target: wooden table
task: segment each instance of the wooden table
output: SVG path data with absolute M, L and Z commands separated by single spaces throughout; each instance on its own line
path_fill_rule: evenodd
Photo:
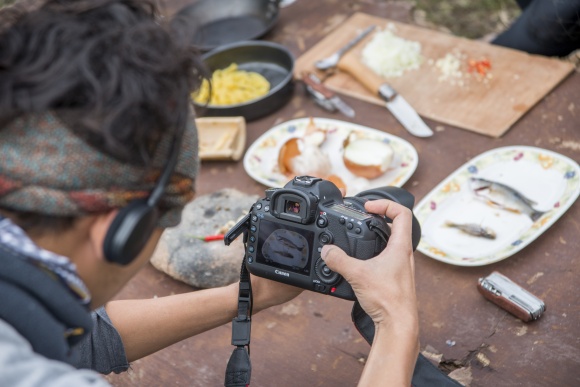
M 429 347 L 441 353 L 448 369 L 468 366 L 472 376 L 471 386 L 580 386 L 580 295 L 577 276 L 580 272 L 580 205 L 576 202 L 560 220 L 526 248 L 506 260 L 483 267 L 461 267 L 445 264 L 416 252 L 416 274 L 419 305 L 421 351 Z M 370 348 L 356 332 L 350 320 L 351 303 L 306 291 L 292 302 L 257 314 L 253 319 L 252 342 L 252 386 L 355 386 Z M 404 187 L 413 193 L 418 201 L 451 172 L 471 158 L 487 150 L 506 145 L 531 145 L 553 150 L 580 161 L 580 75 L 576 71 L 537 105 L 500 139 L 494 139 L 431 121 L 426 122 L 437 131 L 434 137 L 426 139 L 416 138 L 407 133 L 384 108 L 350 98 L 343 97 L 357 112 L 354 122 L 373 128 L 390 128 L 391 133 L 410 141 L 418 151 L 420 160 L 417 170 Z M 116 386 L 223 386 L 225 366 L 232 349 L 230 342 L 230 324 L 189 339 L 134 363 L 129 373 L 107 377 Z M 297 57 L 354 12 L 359 11 L 410 23 L 409 7 L 401 2 L 323 0 L 313 1 L 300 0 L 282 10 L 279 22 L 266 39 L 286 45 Z M 499 270 L 546 301 L 547 313 L 535 323 L 525 324 L 482 298 L 476 290 L 476 280 L 494 270 Z M 265 187 L 249 178 L 240 162 L 204 162 L 197 183 L 198 196 L 229 186 L 249 193 L 262 195 Z M 314 116 L 345 120 L 344 116 L 323 111 L 304 95 L 302 86 L 297 84 L 295 94 L 290 103 L 276 113 L 248 124 L 248 145 L 275 124 L 294 118 Z M 128 284 L 117 298 L 143 298 L 168 295 L 193 290 L 188 286 L 177 282 L 149 266 Z M 169 15 L 187 1 L 167 0 Z

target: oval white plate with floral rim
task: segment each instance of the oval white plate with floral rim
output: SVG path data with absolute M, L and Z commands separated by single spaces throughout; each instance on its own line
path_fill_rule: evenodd
M 416 149 L 408 142 L 401 138 L 372 128 L 338 120 L 323 118 L 313 118 L 316 126 L 327 131 L 327 138 L 320 148 L 329 156 L 332 167 L 332 173 L 340 177 L 347 186 L 347 195 L 351 196 L 364 190 L 384 186 L 402 186 L 414 172 L 418 164 L 418 157 Z M 271 128 L 256 140 L 249 148 L 244 157 L 244 167 L 247 173 L 255 180 L 269 187 L 282 187 L 292 178 L 281 173 L 278 166 L 278 155 L 281 147 L 288 139 L 301 136 L 304 132 L 311 118 L 302 118 L 284 122 Z M 362 132 L 366 137 L 386 142 L 392 147 L 394 154 L 393 160 L 388 170 L 382 175 L 374 179 L 366 179 L 352 174 L 344 165 L 342 159 L 343 141 L 353 129 Z
M 450 175 L 421 200 L 414 212 L 422 227 L 422 238 L 418 248 L 421 253 L 440 261 L 459 266 L 481 266 L 502 260 L 518 252 L 538 237 L 558 219 L 578 198 L 580 191 L 580 168 L 577 162 L 560 154 L 548 150 L 525 146 L 510 146 L 490 150 L 469 161 Z M 471 178 L 481 178 L 508 186 L 534 202 L 533 209 L 545 213 L 535 221 L 526 213 L 507 210 L 494 205 L 480 195 L 476 195 L 470 182 Z M 457 224 L 470 224 L 496 233 L 494 239 L 471 235 L 455 227 L 449 227 L 448 221 Z

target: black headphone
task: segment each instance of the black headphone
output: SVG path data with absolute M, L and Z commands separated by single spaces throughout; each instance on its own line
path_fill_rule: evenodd
M 171 144 L 168 158 L 161 175 L 148 198 L 131 201 L 128 205 L 119 211 L 108 230 L 103 245 L 104 254 L 107 261 L 121 265 L 128 265 L 138 256 L 150 238 L 157 224 L 159 217 L 159 210 L 157 205 L 164 193 L 177 163 L 184 130 L 180 129 L 174 137 Z M 182 125 L 183 129 L 187 125 Z

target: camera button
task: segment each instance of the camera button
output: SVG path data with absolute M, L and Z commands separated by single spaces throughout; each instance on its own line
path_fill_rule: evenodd
M 347 225 L 347 229 L 351 230 L 351 228 L 352 230 L 354 226 L 350 221 Z
M 256 222 L 258 219 L 257 215 L 253 215 L 251 219 L 253 221 L 251 222 Z
M 264 211 L 269 212 L 270 207 L 267 205 L 264 207 Z
M 314 286 L 314 290 L 318 292 L 324 293 L 326 290 L 326 286 L 322 284 L 315 284 Z
M 319 258 L 315 265 L 315 271 L 317 275 L 321 282 L 328 285 L 335 284 L 340 278 L 338 273 L 332 271 L 326 264 L 323 260 Z
M 355 229 L 355 233 L 360 234 L 362 231 L 360 227 L 358 227 Z
M 256 232 L 257 228 L 255 225 L 253 225 L 250 227 L 250 231 L 252 232 Z
M 339 223 L 344 225 L 346 221 L 344 218 L 340 218 L 339 221 Z
M 253 258 L 252 256 L 248 256 L 247 259 L 248 263 L 253 263 Z
M 252 235 L 252 236 L 249 237 L 250 242 L 252 242 L 252 243 L 256 241 L 256 237 Z
M 259 202 L 256 206 L 256 207 L 258 210 L 262 208 L 262 204 L 260 203 Z
M 326 233 L 321 233 L 319 237 L 319 241 L 323 244 L 326 244 L 331 243 L 332 239 L 330 235 Z
M 317 225 L 320 227 L 326 227 L 328 223 L 327 219 L 324 217 L 319 217 L 317 221 Z
M 249 246 L 248 251 L 251 253 L 253 253 L 255 250 L 253 246 Z

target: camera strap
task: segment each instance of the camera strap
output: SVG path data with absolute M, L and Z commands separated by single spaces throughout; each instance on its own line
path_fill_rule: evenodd
M 238 315 L 232 320 L 232 345 L 236 346 L 228 362 L 226 369 L 224 387 L 246 387 L 250 385 L 251 372 L 250 349 L 251 318 L 253 301 L 250 275 L 245 265 L 245 255 L 241 268 L 240 275 L 238 299 Z
M 390 238 L 390 231 L 386 224 L 383 222 L 375 218 L 372 218 L 369 224 L 369 229 L 377 234 L 385 244 L 386 246 L 389 236 Z
M 415 365 L 411 383 L 412 387 L 429 387 L 433 386 L 444 387 L 461 387 L 462 385 L 445 374 L 440 370 L 423 355 L 419 354 Z M 356 328 L 363 338 L 371 345 L 373 341 L 375 333 L 375 327 L 374 323 L 368 314 L 363 310 L 358 301 L 355 301 L 351 314 L 352 320 Z

